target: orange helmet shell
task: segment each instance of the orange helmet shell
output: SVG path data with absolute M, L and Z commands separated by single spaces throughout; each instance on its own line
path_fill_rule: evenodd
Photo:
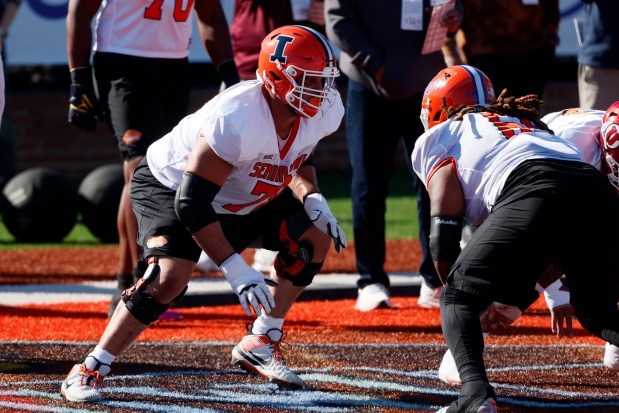
M 313 117 L 321 110 L 326 110 L 333 102 L 337 92 L 334 86 L 334 78 L 340 75 L 337 68 L 335 54 L 330 44 L 322 34 L 310 28 L 303 26 L 290 25 L 281 27 L 270 33 L 262 42 L 257 71 L 258 78 L 264 83 L 270 95 L 290 105 L 300 116 Z M 321 78 L 319 82 L 312 78 Z
M 462 65 L 449 67 L 442 70 L 432 79 L 426 88 L 422 102 L 421 119 L 426 130 L 447 120 L 447 116 L 442 107 L 444 103 L 446 107 L 457 108 L 464 105 L 484 105 L 494 103 L 495 95 L 493 85 L 485 74 L 472 66 Z

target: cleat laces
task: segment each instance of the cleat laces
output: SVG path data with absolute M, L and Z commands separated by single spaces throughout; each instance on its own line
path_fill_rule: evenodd
M 80 381 L 80 385 L 90 387 L 94 389 L 101 388 L 103 387 L 103 379 L 98 371 L 92 371 L 86 370 L 81 377 Z

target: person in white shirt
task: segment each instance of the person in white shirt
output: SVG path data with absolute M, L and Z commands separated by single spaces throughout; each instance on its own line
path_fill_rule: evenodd
M 123 291 L 142 275 L 145 269 L 138 265 L 139 248 L 136 242 L 137 224 L 132 209 L 130 193 L 132 176 L 150 144 L 171 130 L 188 112 L 191 82 L 188 58 L 194 12 L 204 46 L 227 87 L 239 82 L 239 78 L 233 58 L 227 21 L 219 0 L 200 0 L 184 2 L 172 1 L 69 0 L 67 19 L 67 45 L 71 82 L 68 121 L 78 128 L 87 131 L 95 131 L 99 120 L 105 121 L 115 136 L 123 162 L 124 185 L 117 217 L 119 244 L 119 263 L 117 277 L 117 290 L 112 298 L 108 311 L 109 318 L 113 314 Z M 94 45 L 91 24 L 96 15 Z M 96 80 L 96 94 L 93 82 L 93 70 Z M 91 69 L 91 47 L 93 51 Z
M 145 274 L 123 297 L 95 349 L 71 370 L 61 388 L 63 396 L 70 401 L 93 401 L 100 400 L 103 377 L 109 372 L 112 361 L 173 303 L 181 299 L 202 249 L 217 263 L 237 295 L 246 314 L 250 317 L 253 310 L 257 317 L 248 333 L 232 351 L 232 362 L 285 388 L 300 388 L 304 381 L 287 367 L 279 347 L 283 334 L 284 318 L 296 299 L 320 270 L 333 240 L 336 252 L 347 246 L 346 238 L 318 187 L 312 153 L 319 141 L 334 132 L 340 125 L 345 110 L 333 80 L 339 75 L 332 47 L 320 33 L 302 26 L 284 26 L 269 34 L 262 43 L 258 80 L 242 82 L 222 92 L 196 112 L 186 117 L 168 134 L 151 145 L 132 179 L 132 201 L 139 224 L 138 241 L 149 264 Z M 270 278 L 250 267 L 239 254 L 258 239 L 265 247 L 279 251 Z
M 505 90 L 496 100 L 491 82 L 481 71 L 469 66 L 454 66 L 440 72 L 428 85 L 424 94 L 421 117 L 426 131 L 418 140 L 412 155 L 413 167 L 430 194 L 432 219 L 430 246 L 437 271 L 445 285 L 441 299 L 441 323 L 446 342 L 454 357 L 462 383 L 459 398 L 440 412 L 496 412 L 496 395 L 487 377 L 483 360 L 483 339 L 480 314 L 494 302 L 525 309 L 537 296 L 536 284 L 551 263 L 557 264 L 568 281 L 572 290 L 571 301 L 578 320 L 591 333 L 615 345 L 619 345 L 619 281 L 615 276 L 619 258 L 615 253 L 619 243 L 615 236 L 619 228 L 619 222 L 611 219 L 599 224 L 600 205 L 609 210 L 619 209 L 619 197 L 604 175 L 586 161 L 576 145 L 554 135 L 538 114 L 536 107 L 540 102 L 534 94 L 518 98 L 505 96 Z M 459 245 L 463 218 L 478 228 L 462 251 Z

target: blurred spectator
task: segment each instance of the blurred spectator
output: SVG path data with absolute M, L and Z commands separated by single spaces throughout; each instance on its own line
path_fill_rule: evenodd
M 0 0 L 0 57 L 2 61 L 2 71 L 0 75 L 1 84 L 0 105 L 0 189 L 14 176 L 16 171 L 15 160 L 15 146 L 12 127 L 9 121 L 8 114 L 6 110 L 6 92 L 8 80 L 7 61 L 5 47 L 4 43 L 9 34 L 10 29 L 20 5 L 21 0 Z
M 346 105 L 346 129 L 352 169 L 352 187 L 353 223 L 359 291 L 356 308 L 361 311 L 369 311 L 381 306 L 390 307 L 389 278 L 384 269 L 386 248 L 385 235 L 385 216 L 388 188 L 398 143 L 402 140 L 406 151 L 405 158 L 411 172 L 410 157 L 416 140 L 423 132 L 423 126 L 415 116 L 419 112 L 425 86 L 445 64 L 440 50 L 426 54 L 421 53 L 428 30 L 432 9 L 430 0 L 393 3 L 364 0 L 325 0 L 326 29 L 329 39 L 341 50 L 340 67 L 349 78 Z M 430 224 L 429 199 L 423 184 L 412 174 L 417 193 L 419 232 L 423 255 L 419 270 L 424 279 L 418 304 L 428 307 L 438 307 L 438 300 L 442 287 L 429 253 L 428 242 Z M 460 21 L 459 2 L 454 9 L 448 9 L 440 17 L 440 24 L 452 32 L 457 31 Z
M 235 0 L 234 7 L 234 14 L 230 28 L 234 57 L 241 79 L 246 80 L 255 79 L 261 43 L 265 36 L 277 28 L 285 25 L 296 24 L 307 26 L 324 33 L 324 9 L 323 0 Z
M 559 42 L 558 27 L 560 19 L 559 0 L 504 0 L 498 1 L 476 0 L 461 0 L 463 8 L 463 20 L 455 40 L 448 38 L 446 61 L 448 65 L 461 64 L 468 64 L 479 69 L 491 79 L 498 94 L 507 87 L 509 96 L 522 96 L 533 93 L 542 96 L 555 58 L 555 49 Z
M 109 307 L 108 316 L 112 315 L 123 291 L 142 275 L 143 270 L 138 267 L 139 249 L 137 242 L 137 222 L 131 206 L 130 189 L 132 176 L 150 144 L 168 132 L 187 114 L 190 94 L 190 82 L 188 56 L 192 29 L 192 10 L 196 15 L 202 42 L 227 87 L 239 81 L 232 55 L 228 24 L 219 0 L 198 0 L 190 2 L 185 9 L 176 7 L 174 2 L 134 2 L 115 0 L 69 0 L 67 20 L 67 46 L 72 85 L 69 112 L 69 122 L 86 131 L 94 131 L 101 116 L 107 122 L 116 137 L 123 162 L 125 183 L 121 198 L 118 216 L 119 246 L 120 254 L 117 290 Z M 97 90 L 95 96 L 90 62 L 92 41 L 91 22 L 97 13 L 93 61 Z
M 580 34 L 582 42 L 578 58 L 578 86 L 580 107 L 604 110 L 616 101 L 619 82 L 619 25 L 617 19 L 619 15 L 619 2 L 608 0 L 583 0 L 585 16 Z

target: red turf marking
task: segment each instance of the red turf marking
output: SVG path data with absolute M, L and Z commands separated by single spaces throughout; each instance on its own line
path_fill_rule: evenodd
M 301 302 L 295 304 L 286 319 L 285 327 L 292 342 L 356 343 L 360 333 L 377 332 L 373 335 L 363 334 L 367 342 L 386 343 L 420 342 L 425 343 L 443 343 L 439 311 L 417 307 L 417 297 L 395 297 L 391 300 L 398 309 L 379 309 L 367 314 L 354 310 L 354 300 L 321 301 Z M 33 305 L 14 307 L 0 307 L 0 341 L 18 340 L 29 341 L 53 340 L 58 341 L 98 341 L 107 323 L 106 315 L 108 302 L 93 303 Z M 148 342 L 161 341 L 179 342 L 198 341 L 238 341 L 245 333 L 245 324 L 254 320 L 244 315 L 240 305 L 227 305 L 176 309 L 185 316 L 182 320 L 165 323 L 147 330 L 141 335 L 139 340 Z M 541 299 L 509 329 L 501 333 L 491 334 L 488 343 L 495 344 L 575 344 L 579 343 L 604 344 L 601 340 L 591 336 L 574 320 L 575 337 L 571 339 L 558 339 L 550 333 L 550 318 Z

